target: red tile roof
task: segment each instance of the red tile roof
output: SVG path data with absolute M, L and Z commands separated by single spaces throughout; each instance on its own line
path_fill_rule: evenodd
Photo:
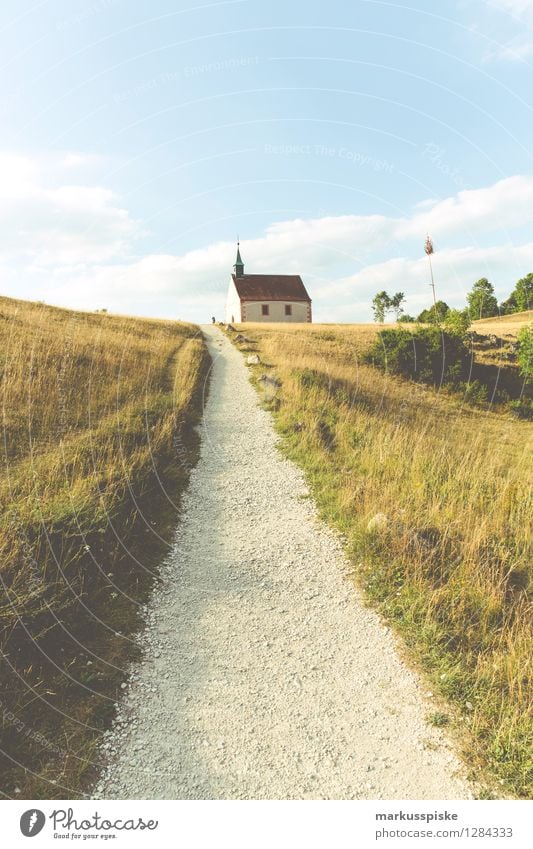
M 233 274 L 232 278 L 241 301 L 295 301 L 312 302 L 299 275 L 246 274 L 239 277 Z

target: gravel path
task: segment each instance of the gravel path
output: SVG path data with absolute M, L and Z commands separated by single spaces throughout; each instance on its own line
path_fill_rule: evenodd
M 242 356 L 215 327 L 204 330 L 213 360 L 212 382 L 203 423 L 201 460 L 193 471 L 184 502 L 184 512 L 173 551 L 162 570 L 163 583 L 148 605 L 148 628 L 141 638 L 146 658 L 132 671 L 114 728 L 106 734 L 104 748 L 108 764 L 93 794 L 98 798 L 323 799 L 387 798 L 420 799 L 470 798 L 471 792 L 460 765 L 441 730 L 429 726 L 424 718 L 436 708 L 416 677 L 400 660 L 391 633 L 361 601 L 345 575 L 349 568 L 335 535 L 318 520 L 299 468 L 279 454 L 270 416 L 258 406 Z

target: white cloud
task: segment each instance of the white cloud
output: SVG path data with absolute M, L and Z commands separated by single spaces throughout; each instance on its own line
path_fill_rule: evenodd
M 489 0 L 489 5 L 511 13 L 520 16 L 533 11 L 533 0 Z
M 395 221 L 379 215 L 366 216 L 346 215 L 325 217 L 318 219 L 301 219 L 279 222 L 271 225 L 263 238 L 255 240 L 247 246 L 253 262 L 268 263 L 285 260 L 287 272 L 297 272 L 301 264 L 301 255 L 303 251 L 318 269 L 328 267 L 344 258 L 354 258 L 362 253 L 366 254 L 383 244 L 383 240 L 394 238 Z
M 66 182 L 49 186 L 50 178 L 48 171 L 38 160 L 18 156 L 1 155 L 0 163 L 0 260 L 13 262 L 31 261 L 33 265 L 51 266 L 84 262 L 90 263 L 108 261 L 123 254 L 139 228 L 126 210 L 121 208 L 115 195 L 108 189 L 96 186 L 87 186 Z
M 533 222 L 533 177 L 514 176 L 480 189 L 460 191 L 449 198 L 424 200 L 402 217 L 347 215 L 273 222 L 261 235 L 242 244 L 243 257 L 250 272 L 301 273 L 315 302 L 315 317 L 323 320 L 352 314 L 352 320 L 368 320 L 371 296 L 380 288 L 404 291 L 408 296 L 408 310 L 415 312 L 429 302 L 428 267 L 422 248 L 426 230 L 432 233 L 436 241 L 435 270 L 439 295 L 456 306 L 464 302 L 465 291 L 477 277 L 488 276 L 498 286 L 498 295 L 505 297 L 517 277 L 533 269 L 533 246 L 512 247 L 513 232 Z M 105 307 L 118 312 L 202 318 L 205 312 L 221 315 L 229 272 L 234 261 L 235 244 L 219 241 L 181 255 L 155 254 L 135 257 L 135 243 L 141 229 L 111 190 L 99 185 L 81 185 L 66 178 L 68 167 L 62 160 L 49 170 L 40 162 L 24 157 L 0 157 L 0 182 L 4 189 L 0 203 L 0 279 L 3 291 L 62 305 L 91 309 Z M 481 248 L 477 244 L 490 236 L 503 247 Z
M 37 163 L 28 158 L 0 153 L 0 181 L 1 187 L 0 202 L 10 201 L 13 199 L 31 197 L 35 190 L 35 181 L 37 173 Z
M 491 47 L 486 50 L 483 59 L 487 61 L 495 60 L 516 62 L 526 60 L 533 52 L 533 31 L 531 27 L 533 23 L 533 0 L 489 0 L 483 4 L 488 14 L 487 22 L 490 29 L 494 34 Z
M 75 152 L 70 152 L 65 154 L 61 161 L 63 165 L 68 168 L 74 168 L 85 167 L 89 165 L 95 165 L 99 164 L 103 161 L 103 157 L 95 154 L 91 154 Z
M 477 233 L 498 230 L 502 232 L 533 220 L 533 177 L 515 176 L 499 181 L 491 186 L 479 189 L 461 191 L 456 195 L 433 203 L 428 207 L 425 202 L 416 207 L 413 215 L 403 226 L 399 225 L 396 234 L 397 238 L 413 235 L 418 235 L 426 229 L 445 235 L 461 232 Z
M 505 61 L 523 61 L 533 53 L 533 41 L 521 35 L 512 38 L 508 41 L 497 45 L 493 45 L 486 52 L 484 58 L 486 62 L 494 59 Z
M 443 299 L 451 306 L 464 306 L 466 292 L 476 279 L 485 276 L 495 285 L 496 293 L 501 301 L 509 294 L 518 278 L 533 269 L 533 243 L 516 246 L 511 244 L 486 248 L 475 246 L 457 249 L 448 249 L 435 253 L 432 258 L 437 297 Z M 368 305 L 371 297 L 379 290 L 402 291 L 407 295 L 407 311 L 416 313 L 431 303 L 430 278 L 427 257 L 412 259 L 400 257 L 388 261 L 369 265 L 357 273 L 341 279 L 329 286 L 317 289 L 314 294 L 321 300 L 336 298 L 353 302 L 361 301 Z

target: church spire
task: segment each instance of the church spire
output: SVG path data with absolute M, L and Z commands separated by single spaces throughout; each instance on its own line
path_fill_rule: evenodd
M 236 277 L 242 277 L 244 274 L 244 264 L 241 258 L 239 240 L 237 243 L 237 252 L 236 261 L 233 267 L 234 271 Z

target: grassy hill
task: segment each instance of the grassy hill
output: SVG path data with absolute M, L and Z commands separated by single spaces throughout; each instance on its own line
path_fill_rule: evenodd
M 531 454 L 533 427 L 505 412 L 491 412 L 489 405 L 465 405 L 461 396 L 391 375 L 364 363 L 363 356 L 377 336 L 377 325 L 243 325 L 238 328 L 246 339 L 237 344 L 245 351 L 258 351 L 263 363 L 253 369 L 264 402 L 274 413 L 285 452 L 303 467 L 324 517 L 344 533 L 355 577 L 377 609 L 400 631 L 411 654 L 429 675 L 435 697 L 434 723 L 453 725 L 471 761 L 496 781 L 496 795 L 510 793 L 529 796 L 533 789 L 531 701 L 532 614 L 531 595 Z M 516 316 L 504 324 L 515 331 Z
M 474 321 L 472 326 L 475 331 L 481 334 L 497 334 L 506 337 L 515 338 L 522 327 L 526 326 L 533 321 L 533 310 L 508 315 L 498 316 L 491 318 Z
M 0 362 L 3 440 L 0 479 L 0 636 L 2 693 L 1 768 L 3 793 L 21 798 L 66 798 L 78 796 L 93 773 L 92 753 L 110 717 L 128 659 L 133 655 L 131 636 L 141 625 L 140 606 L 157 577 L 157 566 L 174 528 L 179 501 L 196 449 L 192 431 L 207 364 L 207 354 L 199 330 L 190 324 L 69 311 L 0 297 Z

